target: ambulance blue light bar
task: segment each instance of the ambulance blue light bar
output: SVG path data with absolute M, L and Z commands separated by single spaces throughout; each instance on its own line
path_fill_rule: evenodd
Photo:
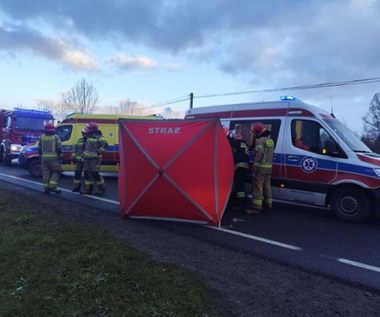
M 285 101 L 292 100 L 296 100 L 296 98 L 292 96 L 280 96 L 280 100 Z

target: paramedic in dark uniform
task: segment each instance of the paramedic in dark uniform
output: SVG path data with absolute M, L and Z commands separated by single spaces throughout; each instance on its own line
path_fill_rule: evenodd
M 59 193 L 62 191 L 57 188 L 58 183 L 61 172 L 60 160 L 62 159 L 62 150 L 61 141 L 58 135 L 55 134 L 55 126 L 51 123 L 49 123 L 44 126 L 45 132 L 41 136 L 38 142 L 38 151 L 40 155 L 41 159 L 42 171 L 43 193 L 47 194 L 51 191 L 52 192 Z
M 87 139 L 85 143 L 83 155 L 84 159 L 85 183 L 85 189 L 84 194 L 92 194 L 93 192 L 94 182 L 96 187 L 95 195 L 102 195 L 105 191 L 105 183 L 103 178 L 99 172 L 99 167 L 101 160 L 102 153 L 106 150 L 108 144 L 99 129 L 97 123 L 91 121 L 86 127 Z
M 265 128 L 264 124 L 260 122 L 257 122 L 252 125 L 252 130 L 255 136 L 253 166 L 253 197 L 251 206 L 245 212 L 249 214 L 256 214 L 264 210 L 268 210 L 272 208 L 272 203 L 271 184 L 270 184 L 272 169 L 272 165 L 274 153 L 274 143 L 270 136 L 271 132 Z M 262 203 L 265 198 L 264 204 Z
M 235 211 L 243 211 L 246 206 L 245 184 L 248 176 L 249 171 L 249 167 L 248 144 L 244 139 L 242 133 L 241 127 L 239 124 L 235 125 L 234 137 L 229 139 L 233 155 L 235 168 L 234 173 L 234 197 L 232 197 L 233 204 L 231 208 Z

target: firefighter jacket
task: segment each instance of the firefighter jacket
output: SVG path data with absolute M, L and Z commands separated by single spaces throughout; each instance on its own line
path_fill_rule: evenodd
M 53 159 L 58 159 L 62 154 L 62 148 L 61 141 L 58 135 L 54 134 L 49 134 L 46 133 L 42 134 L 38 142 L 38 151 L 42 159 L 52 160 Z
M 83 156 L 84 148 L 86 143 L 87 137 L 82 137 L 77 140 L 76 144 L 74 144 L 74 151 L 72 154 L 72 159 L 74 162 L 79 161 L 77 162 L 82 162 L 84 158 Z
M 266 129 L 260 137 L 256 138 L 255 142 L 254 151 L 253 168 L 253 172 L 256 172 L 258 168 L 271 169 L 273 160 L 274 152 L 274 143 L 270 136 L 270 131 Z
M 249 169 L 249 162 L 248 147 L 247 142 L 241 139 L 229 139 L 230 144 L 232 151 L 234 160 L 235 168 L 239 168 L 240 167 Z
M 87 139 L 85 143 L 83 154 L 84 159 L 92 159 L 96 158 L 100 159 L 102 154 L 106 149 L 108 147 L 108 143 L 103 136 L 99 130 L 100 133 L 93 133 L 89 135 L 88 135 Z

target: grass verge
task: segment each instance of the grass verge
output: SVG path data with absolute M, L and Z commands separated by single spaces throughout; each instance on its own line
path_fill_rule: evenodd
M 225 316 L 212 294 L 200 278 L 173 265 L 167 265 L 153 262 L 149 257 L 129 247 L 101 228 L 82 224 L 69 223 L 61 217 L 45 212 L 50 207 L 13 191 L 1 190 L 0 198 L 0 316 L 158 316 Z

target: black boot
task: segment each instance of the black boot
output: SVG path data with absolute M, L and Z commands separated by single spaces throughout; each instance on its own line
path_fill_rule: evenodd
M 95 195 L 99 196 L 104 194 L 105 190 L 105 188 L 101 188 L 103 189 L 97 189 L 99 190 L 95 191 L 94 195 Z

